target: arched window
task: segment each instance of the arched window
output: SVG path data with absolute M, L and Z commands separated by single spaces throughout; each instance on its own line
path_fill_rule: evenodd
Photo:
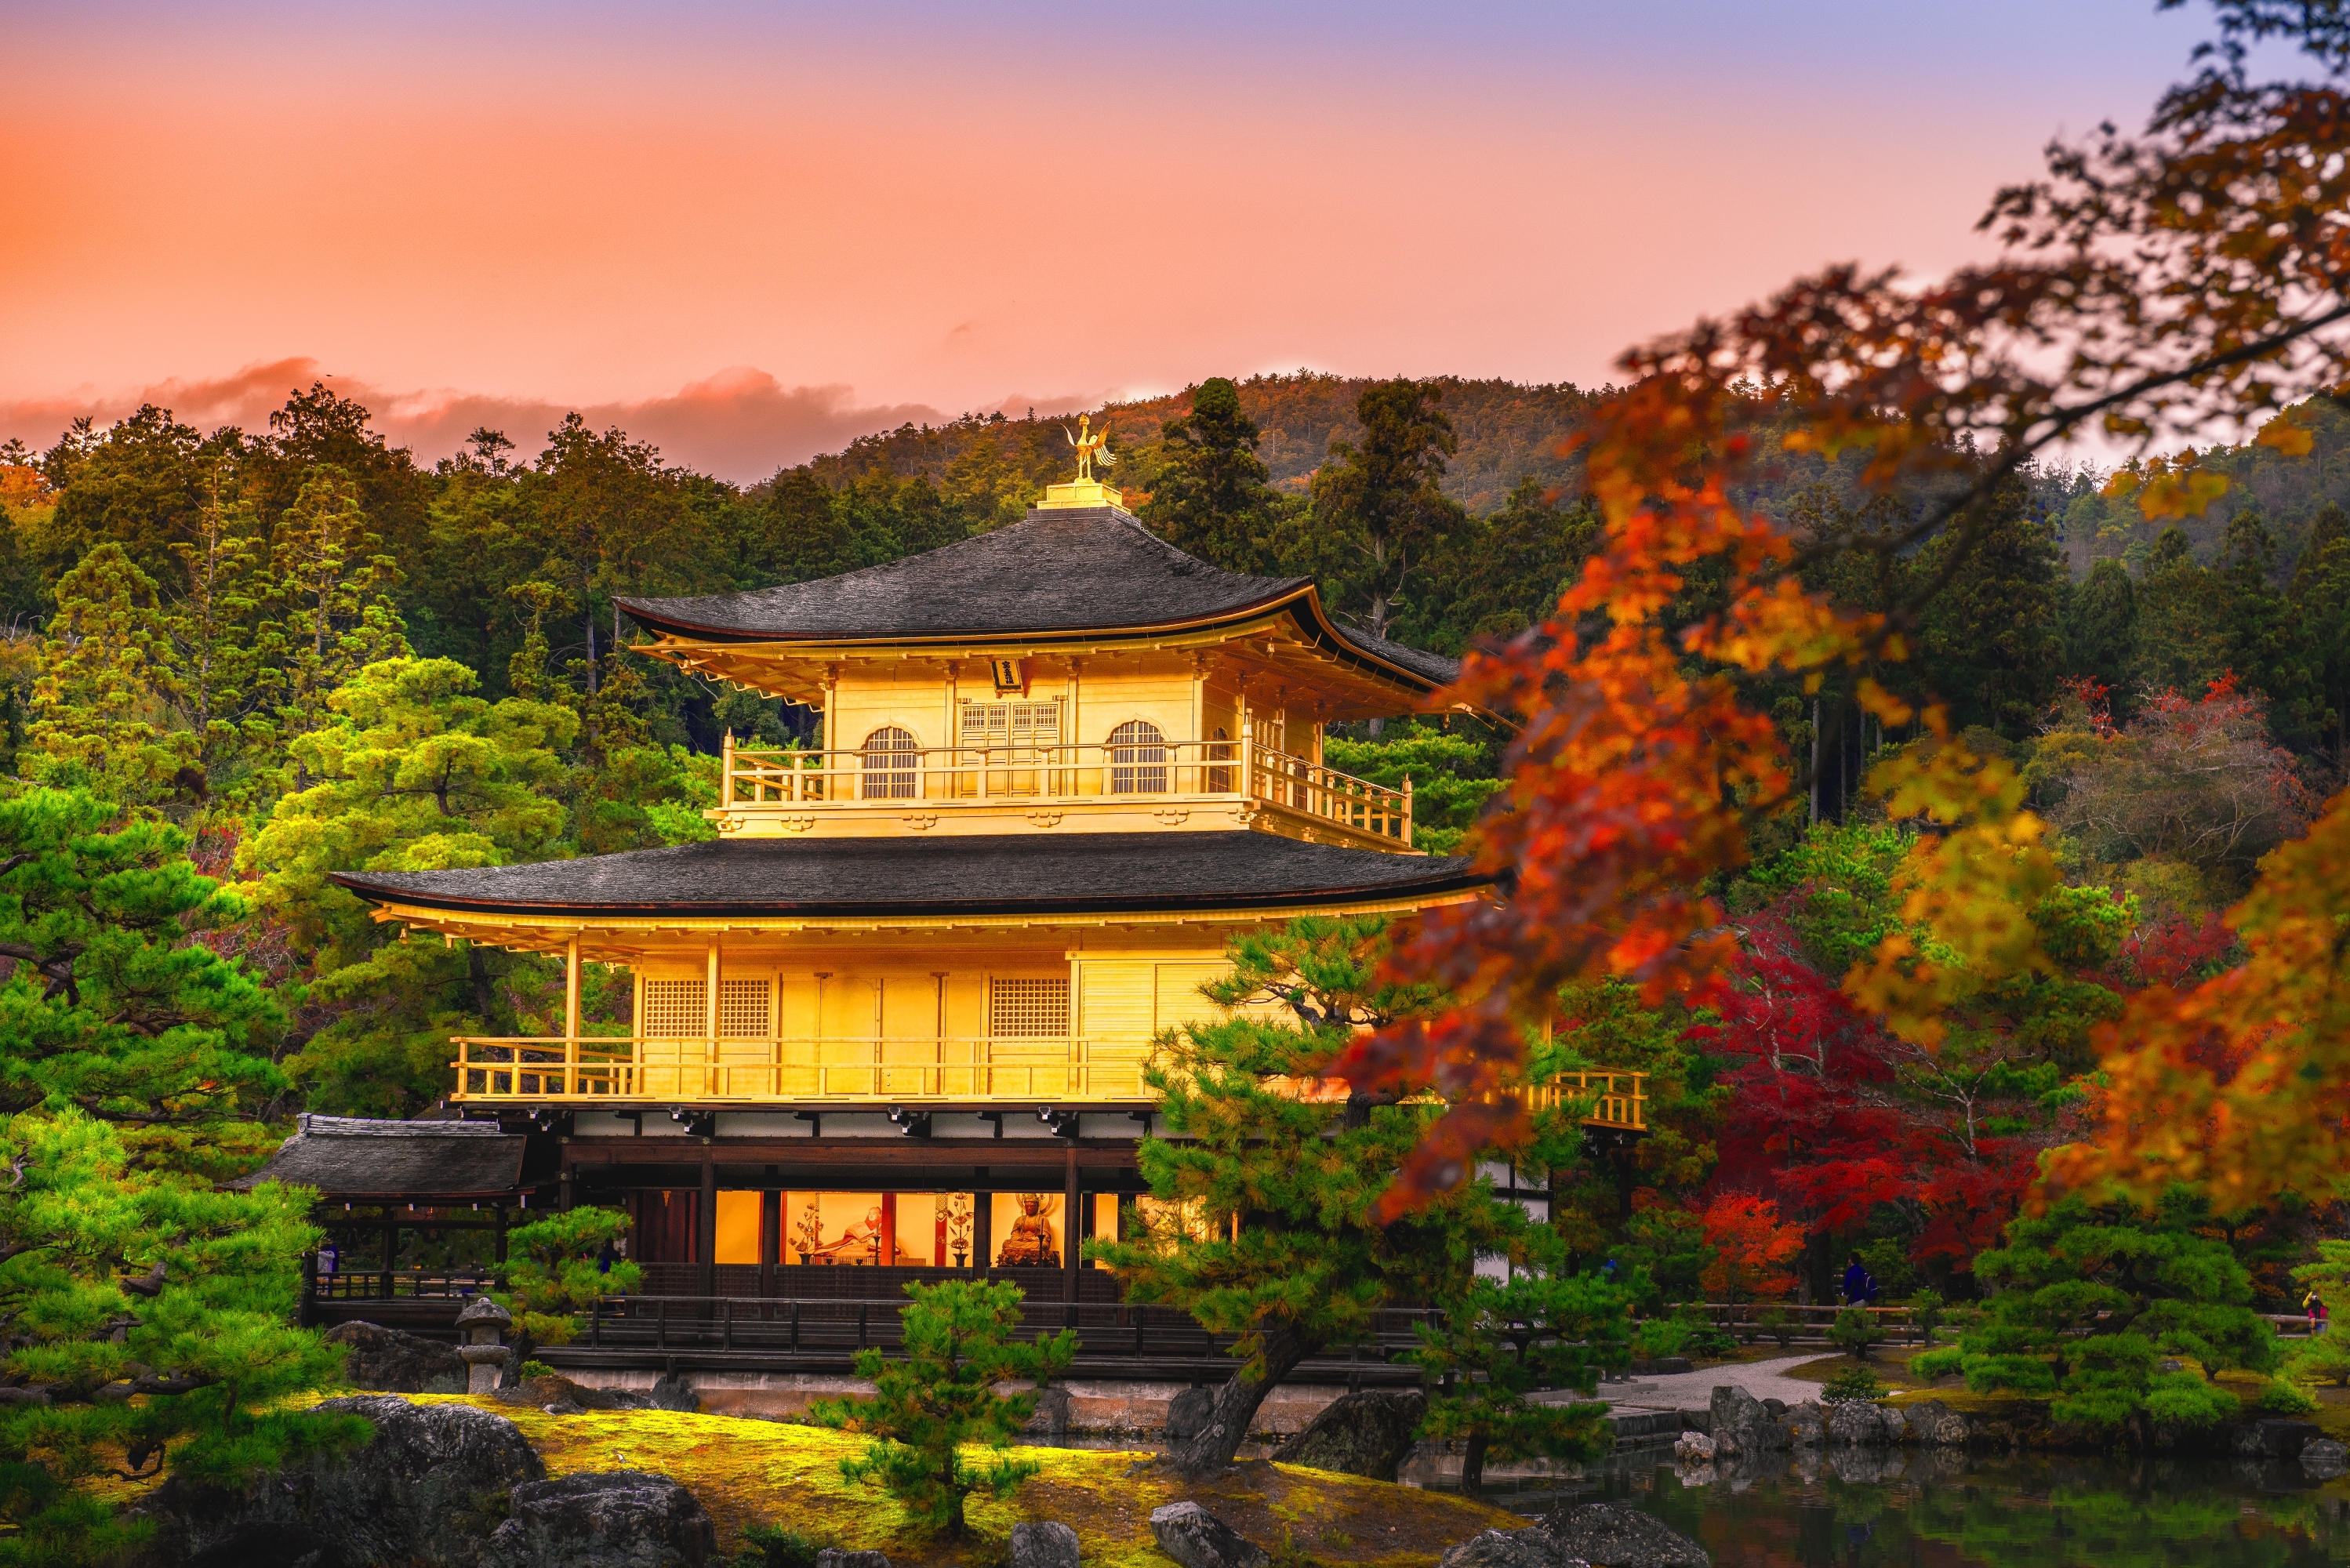
M 909 732 L 895 726 L 885 726 L 868 734 L 859 751 L 861 771 L 860 794 L 864 799 L 908 799 L 917 797 L 919 790 L 915 739 Z
M 1137 719 L 1118 725 L 1110 735 L 1111 770 L 1110 794 L 1143 794 L 1164 793 L 1168 790 L 1168 754 L 1163 733 L 1156 725 Z

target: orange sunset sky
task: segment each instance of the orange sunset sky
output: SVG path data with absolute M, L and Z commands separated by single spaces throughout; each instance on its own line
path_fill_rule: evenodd
M 874 429 L 976 409 L 1059 410 L 1229 374 L 1296 369 L 1597 382 L 1625 344 L 1755 297 L 1798 271 L 1848 257 L 1931 272 L 1984 249 L 1971 225 L 1993 187 L 2033 173 L 2043 142 L 2110 117 L 2132 125 L 2182 66 L 2205 18 L 2132 0 L 1734 4 L 971 5 L 275 5 L 17 3 L 0 111 L 10 202 L 0 236 L 0 433 L 45 447 L 75 415 L 111 418 L 150 398 L 199 424 L 259 424 L 294 382 L 327 375 L 429 460 L 485 421 L 524 445 L 572 406 L 660 443 L 672 459 L 745 481 Z

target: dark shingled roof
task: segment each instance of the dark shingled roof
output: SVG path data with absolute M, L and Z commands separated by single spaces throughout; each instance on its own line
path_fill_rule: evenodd
M 650 628 L 681 635 L 762 641 L 1028 634 L 1169 627 L 1231 617 L 1290 598 L 1310 587 L 1310 579 L 1262 577 L 1222 571 L 1165 543 L 1122 509 L 1033 510 L 1022 523 L 899 560 L 829 577 L 731 594 L 619 601 L 626 612 Z M 1454 679 L 1458 662 L 1333 624 L 1329 628 L 1352 648 L 1440 684 Z
M 1469 861 L 1299 842 L 1259 832 L 1172 832 L 730 840 L 512 867 L 396 874 L 336 874 L 334 880 L 367 897 L 437 908 L 611 912 L 935 913 L 1130 911 L 1187 908 L 1280 908 L 1349 898 L 1442 893 L 1482 886 Z
M 468 1123 L 369 1121 L 351 1118 L 305 1117 L 302 1130 L 285 1142 L 265 1168 L 227 1184 L 244 1189 L 270 1179 L 315 1188 L 327 1199 L 416 1200 L 427 1196 L 465 1199 L 511 1194 L 520 1182 L 526 1137 L 499 1136 L 494 1127 Z

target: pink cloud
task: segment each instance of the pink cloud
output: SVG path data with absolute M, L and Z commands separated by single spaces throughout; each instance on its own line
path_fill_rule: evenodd
M 785 387 L 768 372 L 751 367 L 732 367 L 663 397 L 585 405 L 443 389 L 402 391 L 327 371 L 314 358 L 296 357 L 246 366 L 221 379 L 172 379 L 111 396 L 94 391 L 0 402 L 0 440 L 17 435 L 36 447 L 48 445 L 77 417 L 91 417 L 102 426 L 149 402 L 169 409 L 182 421 L 207 431 L 226 425 L 260 431 L 291 391 L 320 379 L 372 410 L 376 427 L 427 463 L 459 450 L 473 429 L 485 426 L 506 434 L 525 458 L 537 452 L 546 433 L 575 409 L 598 430 L 614 425 L 659 446 L 670 461 L 746 483 L 866 434 L 908 422 L 938 422 L 941 411 L 923 404 L 859 404 L 847 385 Z M 1066 399 L 1038 400 L 1042 412 Z

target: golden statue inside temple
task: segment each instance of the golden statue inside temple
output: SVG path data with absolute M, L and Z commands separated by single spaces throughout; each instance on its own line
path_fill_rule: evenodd
M 1035 1266 L 1058 1268 L 1061 1262 L 1058 1241 L 1050 1220 L 1043 1217 L 1052 1200 L 1043 1194 L 1030 1192 L 1017 1195 L 1022 1216 L 1014 1220 L 995 1260 L 996 1266 Z

